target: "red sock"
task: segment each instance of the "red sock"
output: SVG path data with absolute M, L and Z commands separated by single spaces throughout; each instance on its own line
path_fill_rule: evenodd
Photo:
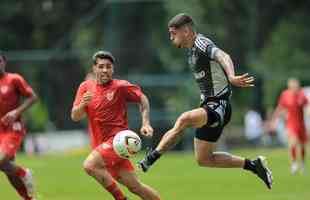
M 306 150 L 305 146 L 302 146 L 301 149 L 301 157 L 302 161 L 305 161 L 306 151 Z
M 120 189 L 114 181 L 110 186 L 106 187 L 106 190 L 110 192 L 115 199 L 116 200 L 126 200 L 126 198 L 122 191 Z
M 24 186 L 22 187 L 18 189 L 17 188 L 17 192 L 21 195 L 20 196 L 24 198 L 24 200 L 32 200 L 32 198 L 28 196 L 26 188 Z
M 17 167 L 16 172 L 16 176 L 20 177 L 22 177 L 20 178 L 25 177 L 26 173 L 26 170 L 21 167 Z
M 293 162 L 296 161 L 296 156 L 297 158 L 296 153 L 296 146 L 295 145 L 290 148 L 291 158 Z

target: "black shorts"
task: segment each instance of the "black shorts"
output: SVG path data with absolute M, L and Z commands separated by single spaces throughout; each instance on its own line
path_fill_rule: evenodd
M 225 100 L 221 99 L 222 100 L 211 100 L 203 102 L 201 105 L 207 112 L 208 117 L 208 121 L 207 124 L 201 127 L 196 129 L 196 133 L 195 136 L 197 139 L 204 140 L 210 142 L 217 142 L 217 141 L 221 135 L 226 124 L 230 121 L 231 115 L 231 106 L 229 100 Z

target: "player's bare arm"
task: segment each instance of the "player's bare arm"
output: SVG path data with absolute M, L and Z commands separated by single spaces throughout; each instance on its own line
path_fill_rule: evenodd
M 272 116 L 271 121 L 271 127 L 274 131 L 275 130 L 278 123 L 279 119 L 281 116 L 282 115 L 285 113 L 286 109 L 279 105 L 278 105 L 275 110 Z
M 253 76 L 249 76 L 248 72 L 242 75 L 235 75 L 234 66 L 234 65 L 230 56 L 222 50 L 220 49 L 218 49 L 215 53 L 214 57 L 215 61 L 219 63 L 224 69 L 228 77 L 231 84 L 238 87 L 253 87 L 254 85 L 254 80 L 255 80 Z
M 150 112 L 150 106 L 148 98 L 147 99 L 146 95 L 142 94 L 141 99 L 141 101 L 139 105 L 139 109 L 141 114 L 142 120 L 142 126 L 140 130 L 141 134 L 150 137 L 152 137 L 153 133 L 153 129 L 150 124 L 150 116 L 149 118 Z
M 73 107 L 71 113 L 71 119 L 74 121 L 78 121 L 82 120 L 85 116 L 85 107 L 88 105 L 92 98 L 93 94 L 89 91 L 88 91 L 83 94 L 83 97 L 79 105 Z
M 38 99 L 35 93 L 31 93 L 33 94 L 31 96 L 26 98 L 24 102 L 19 106 L 16 109 L 12 110 L 6 114 L 6 115 L 2 117 L 1 121 L 6 125 L 9 125 L 13 123 L 20 115 L 34 104 L 37 100 Z

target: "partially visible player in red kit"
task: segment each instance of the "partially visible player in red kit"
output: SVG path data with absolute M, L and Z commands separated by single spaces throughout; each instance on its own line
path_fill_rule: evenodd
M 305 168 L 305 159 L 306 151 L 307 135 L 304 118 L 304 106 L 309 105 L 309 101 L 306 97 L 303 91 L 300 87 L 299 81 L 295 78 L 290 78 L 288 81 L 288 89 L 284 90 L 281 94 L 278 103 L 278 105 L 274 113 L 273 120 L 273 124 L 275 124 L 280 114 L 286 111 L 286 125 L 288 137 L 289 146 L 291 162 L 291 171 L 293 175 L 298 171 L 299 167 L 297 160 L 297 155 L 298 149 L 296 148 L 300 147 L 300 155 L 301 163 L 300 168 L 302 173 Z M 310 107 L 308 107 L 308 111 L 310 111 Z
M 33 193 L 32 175 L 30 170 L 22 167 L 15 163 L 15 156 L 26 133 L 24 126 L 21 120 L 22 113 L 26 110 L 35 102 L 37 98 L 31 87 L 28 84 L 19 74 L 9 73 L 5 71 L 7 61 L 6 57 L 2 51 L 0 51 L 0 170 L 5 173 L 10 183 L 24 200 L 34 200 Z M 21 104 L 21 98 L 24 97 L 25 99 Z
M 142 126 L 140 130 L 141 134 L 151 137 L 153 132 L 149 119 L 149 113 L 150 109 L 148 100 L 139 87 L 124 80 L 113 79 L 114 65 L 115 60 L 113 56 L 110 52 L 102 51 L 97 51 L 93 57 L 93 67 L 94 78 L 88 78 L 80 84 L 72 109 L 71 115 L 72 121 L 79 121 L 87 114 L 89 125 L 89 133 L 93 150 L 84 162 L 84 168 L 87 173 L 94 178 L 113 196 L 115 200 L 128 200 L 117 184 L 116 181 L 124 185 L 133 193 L 137 195 L 144 200 L 159 200 L 160 198 L 157 192 L 149 186 L 144 184 L 138 179 L 133 166 L 131 162 L 127 159 L 120 158 L 113 150 L 112 143 L 114 136 L 120 131 L 128 129 L 127 110 L 127 105 L 129 102 L 138 103 L 142 118 Z

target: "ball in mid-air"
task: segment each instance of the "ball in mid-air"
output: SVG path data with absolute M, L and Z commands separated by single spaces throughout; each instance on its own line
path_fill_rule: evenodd
M 114 136 L 113 143 L 113 148 L 116 153 L 121 157 L 123 158 L 127 158 L 127 159 L 135 155 L 141 148 L 141 140 L 139 136 L 134 132 L 130 130 L 123 130 L 125 131 L 121 131 Z

